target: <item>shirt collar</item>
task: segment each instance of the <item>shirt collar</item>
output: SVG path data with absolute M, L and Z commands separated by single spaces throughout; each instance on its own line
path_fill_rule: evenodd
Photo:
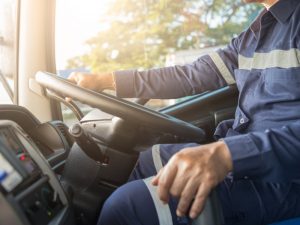
M 276 20 L 283 24 L 283 23 L 287 22 L 286 21 L 292 14 L 295 10 L 297 6 L 300 2 L 299 0 L 279 0 L 279 2 L 278 2 L 271 7 L 270 8 L 269 10 L 272 15 L 276 18 Z
M 279 2 L 278 2 L 269 9 L 269 13 L 270 12 L 275 19 L 281 23 L 285 23 L 287 19 L 291 16 L 294 11 L 299 3 L 300 3 L 300 0 L 279 0 Z M 252 31 L 255 36 L 256 40 L 258 37 L 258 32 L 260 29 L 260 25 L 262 16 L 266 13 L 268 12 L 268 10 L 267 9 L 263 9 L 256 18 L 250 26 L 251 31 Z
M 266 12 L 268 12 L 265 8 L 262 10 L 261 11 L 255 19 L 250 26 L 250 29 L 253 33 L 256 39 L 258 38 L 258 33 L 260 29 L 260 27 L 261 19 Z

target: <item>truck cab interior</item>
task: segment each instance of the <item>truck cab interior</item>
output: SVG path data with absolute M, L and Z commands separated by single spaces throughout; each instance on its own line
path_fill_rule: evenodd
M 154 110 L 144 106 L 148 100 L 142 99 L 130 101 L 105 93 L 97 93 L 77 86 L 58 75 L 56 56 L 55 29 L 59 21 L 55 19 L 57 2 L 53 1 L 25 0 L 1 0 L 0 5 L 0 61 L 1 95 L 6 98 L 0 102 L 0 225 L 89 225 L 96 224 L 103 203 L 114 190 L 126 182 L 136 163 L 139 153 L 157 143 L 172 143 L 195 142 L 200 144 L 212 142 L 214 129 L 220 121 L 233 118 L 238 96 L 238 90 L 234 84 L 220 89 L 193 96 L 160 109 Z M 194 223 L 195 225 L 208 224 L 221 224 L 222 214 L 216 196 L 212 195 L 203 214 Z M 67 108 L 76 120 L 67 123 L 62 108 Z M 280 224 L 299 224 L 299 218 L 277 223 Z M 83 113 L 85 105 L 89 105 L 92 109 Z M 64 97 L 71 97 L 73 101 L 66 101 Z

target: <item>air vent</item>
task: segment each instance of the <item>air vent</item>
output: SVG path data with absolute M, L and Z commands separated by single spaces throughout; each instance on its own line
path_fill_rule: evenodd
M 66 126 L 64 124 L 60 123 L 56 123 L 55 125 L 59 130 L 63 136 L 67 139 L 68 138 L 68 134 L 66 133 L 67 131 L 66 130 Z
M 69 146 L 72 146 L 73 142 L 73 141 L 68 132 L 68 128 L 63 122 L 59 121 L 53 121 L 51 122 L 53 126 L 55 126 L 57 130 L 60 134 L 65 140 Z
M 54 152 L 49 148 L 41 143 L 41 142 L 35 139 L 33 139 L 33 141 L 41 152 L 46 158 Z

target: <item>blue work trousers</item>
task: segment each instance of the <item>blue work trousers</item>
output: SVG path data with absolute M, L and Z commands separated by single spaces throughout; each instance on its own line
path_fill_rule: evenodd
M 193 223 L 188 217 L 176 217 L 177 199 L 172 198 L 167 205 L 163 205 L 156 193 L 156 188 L 151 185 L 151 178 L 157 173 L 160 168 L 168 162 L 172 155 L 186 147 L 196 146 L 196 144 L 173 144 L 155 145 L 151 149 L 141 153 L 139 158 L 138 163 L 131 176 L 129 182 L 117 189 L 107 200 L 104 205 L 99 218 L 98 225 L 188 225 Z M 300 185 L 292 182 L 288 183 L 274 183 L 259 181 L 254 181 L 248 178 L 236 180 L 228 176 L 223 182 L 218 185 L 217 192 L 222 206 L 225 223 L 227 225 L 255 225 L 268 224 L 277 221 L 299 216 L 300 214 Z

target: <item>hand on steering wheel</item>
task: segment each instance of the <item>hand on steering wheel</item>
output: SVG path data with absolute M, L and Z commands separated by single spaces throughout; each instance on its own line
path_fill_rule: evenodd
M 115 84 L 114 80 L 113 73 L 109 73 L 93 74 L 77 72 L 72 72 L 68 78 L 68 80 L 77 85 L 83 88 L 89 89 L 98 92 L 100 92 L 106 89 L 113 90 L 115 90 Z

